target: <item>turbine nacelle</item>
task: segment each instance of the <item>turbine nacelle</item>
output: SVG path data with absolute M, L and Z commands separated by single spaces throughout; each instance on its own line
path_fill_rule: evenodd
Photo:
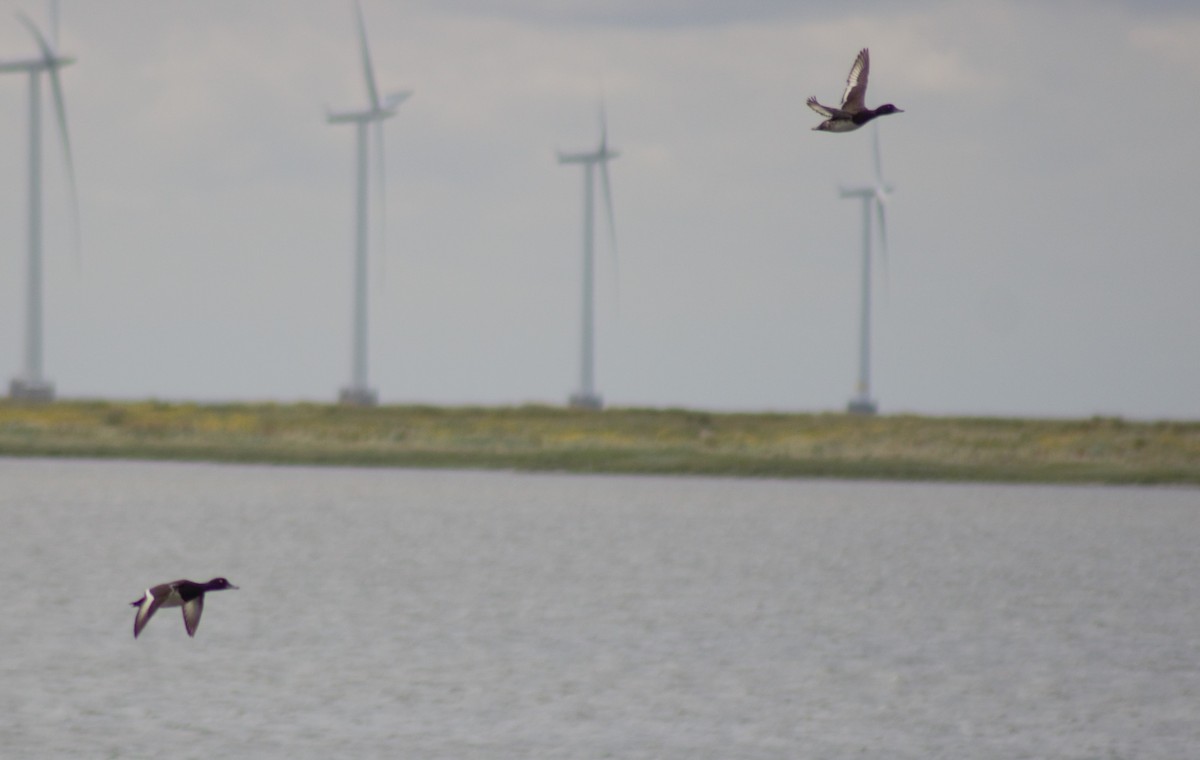
M 412 95 L 412 91 L 407 90 L 393 93 L 385 98 L 378 108 L 373 107 L 365 110 L 349 111 L 334 111 L 328 108 L 326 110 L 328 123 L 348 123 L 382 121 L 396 115 L 398 106 Z
M 558 163 L 567 164 L 573 163 L 578 164 L 597 163 L 617 158 L 620 155 L 618 151 L 603 148 L 589 153 L 569 153 L 557 152 Z
M 397 107 L 412 95 L 412 90 L 405 90 L 392 93 L 384 99 L 384 109 L 389 111 L 394 112 Z
M 327 123 L 368 123 L 382 121 L 397 115 L 395 110 L 374 109 L 358 111 L 334 111 L 327 109 Z
M 49 59 L 45 58 L 27 59 L 4 61 L 0 61 L 0 73 L 17 72 L 38 72 L 53 69 L 59 69 L 75 63 L 77 59 L 71 56 L 55 56 Z
M 557 154 L 559 163 L 566 164 L 572 163 L 577 164 L 587 164 L 602 163 L 616 158 L 620 155 L 618 151 L 609 148 L 607 140 L 607 123 L 605 102 L 602 97 L 599 112 L 600 142 L 596 150 L 591 152 L 565 153 L 558 150 Z
M 875 187 L 845 188 L 839 188 L 839 196 L 843 198 L 854 198 L 875 197 L 877 192 Z
M 74 57 L 61 55 L 56 52 L 53 45 L 47 41 L 38 28 L 24 13 L 18 13 L 17 18 L 31 33 L 41 53 L 40 57 L 4 61 L 0 61 L 0 73 L 17 72 L 29 72 L 54 71 L 77 62 Z
M 36 25 L 23 13 L 18 12 L 17 18 L 32 34 L 42 54 L 41 59 L 28 59 L 1 64 L 3 71 L 10 71 L 23 70 L 28 71 L 39 70 L 54 70 L 75 62 L 73 57 L 58 55 L 55 49 L 56 45 L 49 43 Z

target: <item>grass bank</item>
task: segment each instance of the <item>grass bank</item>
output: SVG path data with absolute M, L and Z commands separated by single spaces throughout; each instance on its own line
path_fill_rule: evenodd
M 548 471 L 1013 482 L 1145 484 L 1200 484 L 1200 422 L 1136 422 L 1110 418 L 1067 420 L 885 416 L 866 418 L 837 414 L 755 414 L 646 409 L 614 409 L 596 412 L 539 406 L 482 408 L 468 407 L 391 406 L 367 409 L 318 404 L 203 404 L 147 402 L 68 401 L 34 406 L 0 401 L 0 456 L 35 456 L 405 467 L 503 468 Z

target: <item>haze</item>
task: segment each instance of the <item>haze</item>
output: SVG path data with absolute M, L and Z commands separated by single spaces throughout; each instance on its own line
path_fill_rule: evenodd
M 384 403 L 564 403 L 579 381 L 580 170 L 558 165 L 555 151 L 595 149 L 601 91 L 607 103 L 619 269 L 597 239 L 596 385 L 607 404 L 794 411 L 841 410 L 851 396 L 856 372 L 860 206 L 837 191 L 870 180 L 870 132 L 819 134 L 805 97 L 836 101 L 856 50 L 871 48 L 870 106 L 892 101 L 906 112 L 879 121 L 884 173 L 895 189 L 888 208 L 889 260 L 876 274 L 872 391 L 884 413 L 1200 418 L 1200 192 L 1200 44 L 1200 7 L 1192 3 L 1032 3 L 1012 1 L 890 3 L 696 2 L 363 2 L 380 90 L 415 92 L 387 124 L 386 252 L 378 248 L 378 206 L 372 208 L 370 381 Z M 353 130 L 325 123 L 325 108 L 361 108 L 365 99 L 351 4 L 321 0 L 172 2 L 62 3 L 60 49 L 78 62 L 62 72 L 83 217 L 81 264 L 73 259 L 65 178 L 50 121 L 46 123 L 46 373 L 62 397 L 333 401 L 350 372 Z M 24 305 L 27 90 L 25 76 L 7 75 L 0 88 L 0 379 L 6 384 L 21 365 Z M 35 43 L 13 15 L 20 7 L 44 25 L 46 8 L 0 1 L 0 59 L 32 55 Z

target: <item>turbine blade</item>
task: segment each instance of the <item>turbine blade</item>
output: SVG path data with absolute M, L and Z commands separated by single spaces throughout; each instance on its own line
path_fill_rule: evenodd
M 608 162 L 607 157 L 602 157 L 600 162 L 600 178 L 606 213 L 607 225 L 612 256 L 615 285 L 614 289 L 619 295 L 619 261 L 611 188 L 607 166 Z
M 58 59 L 50 45 L 30 19 L 23 14 L 18 14 L 19 19 L 32 33 L 42 53 L 49 76 L 55 107 L 57 122 L 64 155 L 64 163 L 68 176 L 69 190 L 74 230 L 74 250 L 78 258 L 80 247 L 80 218 L 78 196 L 66 115 L 65 102 L 58 69 Z
M 610 241 L 615 253 L 616 247 L 616 236 L 614 216 L 610 181 L 607 166 L 607 160 L 600 161 L 600 175 L 606 211 L 608 229 Z
M 380 100 L 374 76 L 369 50 L 366 33 L 364 16 L 361 7 L 361 3 L 356 0 L 355 5 L 365 79 L 371 104 L 373 110 L 380 111 Z
M 384 109 L 390 111 L 395 109 L 412 95 L 412 91 L 407 90 L 390 93 L 384 100 Z
M 58 51 L 59 39 L 58 33 L 59 31 L 59 6 L 57 0 L 51 0 L 49 13 L 50 35 L 50 42 L 54 50 Z
M 880 259 L 884 277 L 885 293 L 890 291 L 890 278 L 889 269 L 885 204 L 881 196 L 876 195 L 874 201 L 880 241 Z
M 388 257 L 388 251 L 386 241 L 386 227 L 387 205 L 386 179 L 387 171 L 384 146 L 383 121 L 379 120 L 374 123 L 376 157 L 375 155 L 376 181 L 378 189 L 378 233 L 380 280 L 381 287 L 386 277 L 386 265 Z
M 600 148 L 601 152 L 605 152 L 607 148 L 607 130 L 606 107 L 604 98 L 602 94 L 599 113 L 599 118 L 601 130 L 601 144 Z
M 50 69 L 50 78 L 55 102 L 56 112 L 64 157 L 64 162 L 68 177 L 69 190 L 73 227 L 73 237 L 74 251 L 77 259 L 81 250 L 80 214 L 77 185 L 67 122 L 64 97 L 57 69 Z
M 42 34 L 38 28 L 28 16 L 22 12 L 18 11 L 17 15 L 18 19 L 30 32 L 34 37 L 48 68 L 52 68 L 56 57 L 53 49 Z
M 877 125 L 872 130 L 873 138 L 873 156 L 875 175 L 878 184 L 882 185 L 883 181 L 880 146 L 879 145 L 879 131 Z

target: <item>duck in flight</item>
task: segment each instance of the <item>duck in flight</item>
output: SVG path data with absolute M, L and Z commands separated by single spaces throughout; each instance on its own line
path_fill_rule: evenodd
M 865 104 L 865 95 L 868 83 L 869 67 L 869 51 L 865 47 L 858 54 L 850 71 L 840 108 L 835 108 L 820 104 L 815 97 L 808 97 L 807 105 L 826 119 L 813 129 L 818 131 L 847 132 L 855 130 L 878 116 L 904 112 L 889 103 L 874 109 L 867 108 Z
M 148 588 L 143 597 L 130 605 L 139 608 L 135 616 L 133 637 L 137 637 L 158 608 L 181 606 L 185 627 L 189 636 L 194 636 L 202 613 L 205 592 L 238 588 L 221 576 L 204 583 L 199 583 L 188 580 L 178 580 Z

